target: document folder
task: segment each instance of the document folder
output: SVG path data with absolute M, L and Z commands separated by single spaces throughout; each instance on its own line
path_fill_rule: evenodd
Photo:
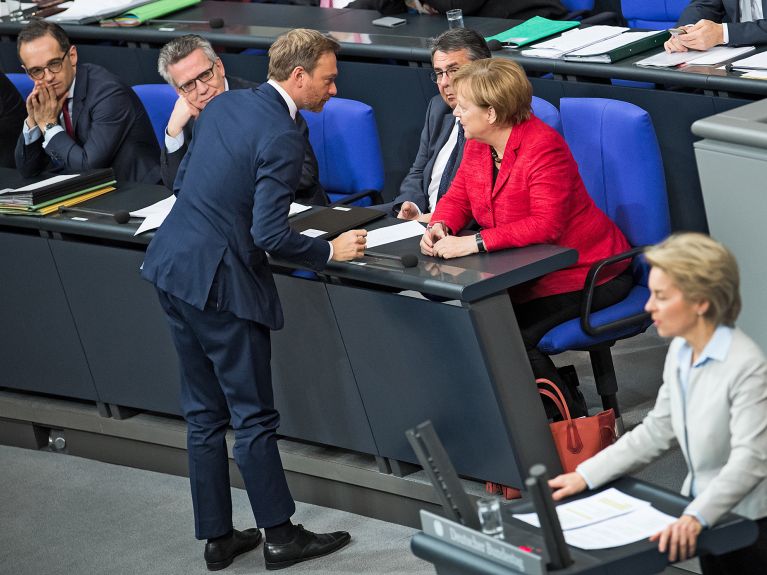
M 580 23 L 577 21 L 556 21 L 547 19 L 539 16 L 535 16 L 518 25 L 511 28 L 501 33 L 486 38 L 486 42 L 493 39 L 500 41 L 502 45 L 513 47 L 521 47 L 542 39 L 571 29 L 577 27 Z
M 337 206 L 330 208 L 318 208 L 304 216 L 290 219 L 290 226 L 296 231 L 312 237 L 331 239 L 348 230 L 359 228 L 370 222 L 385 216 L 385 212 L 368 208 L 345 206 Z
M 562 59 L 571 61 L 586 62 L 613 63 L 622 60 L 628 57 L 642 53 L 662 45 L 670 36 L 669 32 L 664 30 L 653 33 L 643 32 L 628 32 L 576 51 L 564 55 Z

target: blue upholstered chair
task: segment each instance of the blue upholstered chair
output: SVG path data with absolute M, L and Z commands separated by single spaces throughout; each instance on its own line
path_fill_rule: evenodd
M 178 96 L 174 88 L 168 84 L 144 84 L 132 86 L 132 88 L 141 101 L 148 115 L 159 144 L 162 147 L 164 140 L 164 132 Z
M 663 30 L 674 26 L 685 7 L 689 4 L 689 0 L 621 0 L 621 6 L 623 15 L 630 27 Z
M 563 133 L 561 120 L 559 110 L 551 103 L 539 97 L 533 96 L 532 99 L 532 108 L 534 115 L 561 134 Z
M 340 98 L 331 98 L 320 113 L 301 111 L 308 124 L 311 143 L 318 161 L 320 180 L 328 195 L 331 203 L 351 204 L 364 206 L 382 202 L 380 194 L 384 183 L 384 170 L 379 137 L 373 108 L 361 102 Z
M 613 408 L 619 416 L 616 394 L 617 383 L 610 350 L 616 341 L 642 333 L 651 323 L 643 307 L 649 296 L 647 285 L 648 268 L 639 254 L 643 246 L 659 242 L 671 232 L 663 166 L 659 147 L 649 114 L 633 104 L 615 100 L 591 98 L 563 98 L 560 102 L 560 111 L 565 137 L 576 161 L 585 186 L 595 202 L 620 228 L 634 249 L 628 252 L 596 264 L 589 274 L 580 318 L 563 323 L 549 331 L 539 342 L 538 348 L 549 356 L 570 350 L 589 351 L 598 392 L 605 408 Z M 590 314 L 595 275 L 604 265 L 625 259 L 631 255 L 635 285 L 625 301 Z
M 23 98 L 25 100 L 34 88 L 34 81 L 25 74 L 23 73 L 7 73 L 6 76 L 12 82 Z

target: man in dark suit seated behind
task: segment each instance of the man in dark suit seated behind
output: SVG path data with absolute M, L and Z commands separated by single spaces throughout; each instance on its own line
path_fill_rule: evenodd
M 461 162 L 464 142 L 458 121 L 452 114 L 457 102 L 452 87 L 452 75 L 462 66 L 475 60 L 492 57 L 483 37 L 474 30 L 458 28 L 446 31 L 433 40 L 431 49 L 433 66 L 432 79 L 437 85 L 440 94 L 434 96 L 429 103 L 418 150 L 414 163 L 400 186 L 400 193 L 392 203 L 373 207 L 393 210 L 400 219 L 417 219 L 423 222 L 429 222 L 436 203 L 447 190 Z
M 559 0 L 422 0 L 418 2 L 414 0 L 356 0 L 347 6 L 351 8 L 375 9 L 385 15 L 397 14 L 406 12 L 408 8 L 413 8 L 424 14 L 443 14 L 450 9 L 462 9 L 464 16 L 476 16 L 525 20 L 535 16 L 557 19 L 561 19 L 568 13 Z
M 188 149 L 192 137 L 195 120 L 210 101 L 221 93 L 229 90 L 256 88 L 259 84 L 232 76 L 226 76 L 223 63 L 207 40 L 198 35 L 192 34 L 174 39 L 162 48 L 158 60 L 158 72 L 177 92 L 179 96 L 165 131 L 165 144 L 162 150 L 161 165 L 163 183 L 172 190 L 179 166 Z M 308 126 L 300 113 L 296 118 L 296 123 L 306 142 L 306 151 L 299 185 L 296 194 L 296 201 L 318 205 L 327 205 L 327 197 L 319 181 L 317 160 L 308 139 Z
M 0 167 L 15 168 L 14 153 L 17 136 L 22 127 L 26 114 L 24 102 L 17 89 L 4 73 L 0 72 Z M 0 183 L 0 188 L 5 187 Z
M 692 50 L 707 50 L 718 45 L 727 45 L 734 46 L 767 44 L 767 22 L 764 18 L 764 6 L 762 0 L 692 0 L 680 15 L 677 25 L 685 28 L 686 33 L 671 37 L 665 44 L 666 52 L 675 52 Z
M 46 170 L 76 174 L 87 169 L 112 167 L 118 180 L 155 183 L 160 180 L 158 157 L 159 147 L 146 112 L 135 93 L 118 78 L 100 66 L 78 62 L 77 50 L 60 26 L 37 19 L 24 27 L 18 35 L 17 44 L 18 55 L 26 72 L 36 83 L 26 102 L 27 117 L 17 143 L 15 154 L 16 166 L 24 177 L 32 177 Z

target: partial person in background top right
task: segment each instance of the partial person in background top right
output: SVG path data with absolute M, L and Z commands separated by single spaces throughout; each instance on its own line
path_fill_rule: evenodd
M 689 468 L 681 493 L 694 498 L 679 519 L 649 539 L 658 541 L 660 553 L 668 553 L 671 562 L 695 556 L 698 536 L 703 529 L 713 526 L 729 511 L 757 520 L 760 534 L 753 545 L 721 555 L 702 554 L 700 560 L 703 575 L 763 575 L 767 561 L 767 364 L 760 348 L 734 325 L 741 308 L 738 267 L 734 257 L 725 247 L 703 234 L 687 233 L 672 236 L 645 253 L 651 267 L 649 282 L 651 294 L 645 308 L 650 312 L 659 335 L 673 338 L 666 357 L 662 383 L 654 406 L 643 422 L 603 451 L 579 465 L 574 472 L 560 475 L 549 481 L 555 500 L 597 487 L 648 464 L 678 443 Z
M 720 45 L 737 46 L 767 44 L 767 23 L 764 19 L 764 9 L 762 0 L 692 0 L 679 17 L 677 26 L 684 28 L 685 33 L 670 38 L 664 45 L 667 52 L 677 52 L 691 50 L 705 50 Z

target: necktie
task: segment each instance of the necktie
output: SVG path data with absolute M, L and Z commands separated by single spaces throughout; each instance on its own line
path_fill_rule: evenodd
M 64 125 L 66 133 L 72 138 L 74 139 L 74 133 L 72 124 L 71 117 L 69 110 L 69 104 L 70 100 L 68 97 L 65 101 L 62 111 L 64 119 Z
M 450 186 L 456 169 L 457 158 L 463 149 L 465 141 L 464 133 L 462 125 L 459 122 L 458 127 L 458 131 L 457 140 L 445 166 L 440 182 L 438 190 L 437 201 L 444 195 Z

